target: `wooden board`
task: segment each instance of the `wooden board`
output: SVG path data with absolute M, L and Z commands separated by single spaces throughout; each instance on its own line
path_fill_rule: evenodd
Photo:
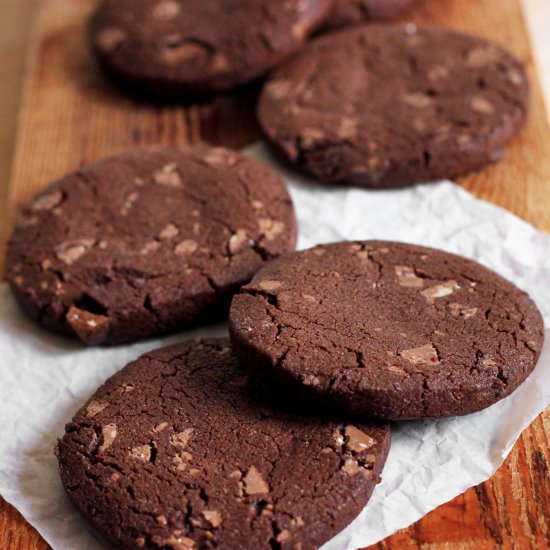
M 16 132 L 16 116 L 21 98 L 22 74 L 24 70 L 26 47 L 32 19 L 33 9 L 33 0 L 0 0 L 0 5 L 2 9 L 2 17 L 0 17 L 0 157 L 0 241 L 1 243 L 8 224 L 3 223 L 3 216 L 7 202 L 8 186 L 13 156 L 14 142 L 14 136 Z
M 253 114 L 255 90 L 249 90 L 240 98 L 228 96 L 202 105 L 153 105 L 129 98 L 105 83 L 89 56 L 83 37 L 86 16 L 94 4 L 94 0 L 42 0 L 32 34 L 26 91 L 22 109 L 8 206 L 10 221 L 20 206 L 49 181 L 81 165 L 136 144 L 183 144 L 201 139 L 231 146 L 242 146 L 258 136 Z M 526 430 L 503 466 L 493 478 L 434 511 L 417 523 L 375 546 L 380 549 L 437 548 L 461 549 L 524 548 L 549 548 L 550 490 L 549 461 L 550 413 L 540 417 Z M 428 0 L 418 7 L 413 19 L 420 23 L 436 23 L 476 33 L 502 42 L 523 59 L 529 69 L 533 85 L 533 110 L 526 130 L 514 142 L 501 162 L 460 180 L 460 184 L 477 196 L 505 207 L 543 230 L 550 231 L 550 133 L 546 120 L 540 87 L 518 0 Z M 9 505 L 0 500 L 0 548 L 12 550 L 43 549 L 47 547 L 40 538 Z

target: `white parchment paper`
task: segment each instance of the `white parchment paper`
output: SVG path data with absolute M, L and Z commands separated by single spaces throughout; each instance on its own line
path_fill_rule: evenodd
M 541 360 L 533 374 L 513 395 L 486 410 L 469 416 L 441 421 L 405 422 L 395 426 L 391 451 L 380 483 L 367 507 L 353 523 L 324 547 L 331 550 L 354 549 L 371 544 L 412 523 L 436 507 L 491 476 L 503 461 L 521 432 L 550 402 L 550 238 L 506 211 L 476 199 L 454 184 L 447 182 L 395 191 L 372 192 L 356 189 L 319 187 L 279 167 L 285 174 L 294 200 L 299 222 L 299 248 L 305 248 L 320 243 L 340 240 L 373 238 L 404 241 L 437 247 L 472 258 L 495 270 L 529 292 L 543 313 L 546 327 L 546 343 Z M 20 313 L 7 288 L 4 284 L 0 289 L 0 494 L 18 508 L 55 550 L 97 550 L 102 546 L 92 537 L 64 494 L 58 475 L 53 446 L 65 423 L 104 380 L 131 360 L 148 350 L 189 337 L 226 334 L 225 326 L 210 327 L 128 346 L 105 349 L 84 349 L 77 344 L 42 331 Z M 251 149 L 251 154 L 275 164 L 263 147 Z

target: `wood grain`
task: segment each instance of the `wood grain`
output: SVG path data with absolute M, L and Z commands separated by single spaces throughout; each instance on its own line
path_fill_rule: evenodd
M 26 92 L 21 113 L 9 200 L 10 221 L 21 205 L 48 182 L 81 165 L 136 144 L 181 144 L 203 140 L 238 147 L 257 139 L 258 131 L 252 114 L 257 90 L 250 88 L 235 96 L 226 96 L 201 105 L 153 105 L 125 95 L 105 82 L 89 57 L 83 36 L 86 15 L 94 4 L 93 0 L 43 0 L 33 31 Z M 550 417 L 548 413 L 538 418 L 522 436 L 507 460 L 493 478 L 442 506 L 414 525 L 372 547 L 381 549 L 438 548 L 458 549 L 529 548 L 549 548 L 550 488 L 549 462 Z M 550 232 L 550 136 L 538 79 L 518 0 L 434 0 L 421 4 L 414 18 L 418 23 L 437 23 L 494 38 L 505 44 L 525 61 L 529 69 L 533 85 L 533 111 L 525 131 L 512 144 L 502 162 L 460 179 L 460 184 L 477 196 L 505 207 L 542 229 Z M 0 500 L 0 549 L 20 550 L 48 548 L 36 532 L 8 505 Z
M 34 0 L 0 0 L 1 15 L 0 20 L 0 163 L 0 242 L 4 241 L 7 224 L 1 222 L 5 217 L 7 210 L 7 198 L 14 146 L 14 136 L 16 129 L 17 117 L 21 96 L 21 92 L 26 55 L 26 46 L 29 36 L 32 19 Z

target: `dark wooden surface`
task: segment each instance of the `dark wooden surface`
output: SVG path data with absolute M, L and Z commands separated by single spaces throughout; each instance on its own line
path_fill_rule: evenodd
M 128 97 L 106 84 L 93 65 L 83 41 L 83 26 L 94 0 L 41 0 L 31 36 L 30 55 L 8 202 L 8 216 L 0 219 L 1 229 L 8 228 L 18 208 L 49 181 L 81 165 L 135 144 L 172 143 L 182 144 L 202 140 L 240 147 L 256 139 L 258 134 L 253 115 L 255 89 L 247 89 L 237 96 L 220 98 L 201 105 L 153 105 Z M 504 464 L 493 478 L 442 506 L 417 523 L 374 546 L 381 549 L 436 548 L 448 549 L 549 548 L 550 497 L 549 450 L 550 417 L 549 412 L 539 417 L 524 433 Z M 429 5 L 421 4 L 413 18 L 420 23 L 437 23 L 494 38 L 505 44 L 527 63 L 533 82 L 533 111 L 526 131 L 516 139 L 501 162 L 462 179 L 458 182 L 477 196 L 505 207 L 543 230 L 550 231 L 550 133 L 545 117 L 543 101 L 519 0 L 433 0 Z M 39 536 L 14 509 L 0 499 L 0 550 L 23 550 L 48 548 Z

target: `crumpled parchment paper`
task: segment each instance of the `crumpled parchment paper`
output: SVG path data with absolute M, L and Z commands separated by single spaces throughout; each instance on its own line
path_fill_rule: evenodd
M 392 446 L 382 479 L 369 504 L 352 524 L 322 548 L 333 550 L 354 549 L 372 544 L 417 520 L 431 510 L 491 476 L 503 461 L 522 431 L 550 402 L 550 237 L 502 209 L 476 199 L 456 185 L 446 182 L 401 190 L 371 192 L 357 189 L 320 187 L 278 166 L 285 175 L 294 200 L 299 222 L 299 249 L 324 242 L 371 238 L 406 241 L 440 248 L 472 258 L 495 270 L 529 292 L 543 313 L 546 328 L 546 344 L 536 370 L 514 394 L 486 410 L 465 417 L 436 421 L 406 422 L 395 425 Z M 104 349 L 85 349 L 76 343 L 44 332 L 21 314 L 5 284 L 0 291 L 0 494 L 17 508 L 55 550 L 95 550 L 103 547 L 91 534 L 65 495 L 58 477 L 53 449 L 56 438 L 62 434 L 64 424 L 107 377 L 144 352 L 162 345 L 193 337 L 227 334 L 225 326 L 209 327 L 126 346 Z M 262 145 L 248 150 L 252 155 L 276 164 Z

